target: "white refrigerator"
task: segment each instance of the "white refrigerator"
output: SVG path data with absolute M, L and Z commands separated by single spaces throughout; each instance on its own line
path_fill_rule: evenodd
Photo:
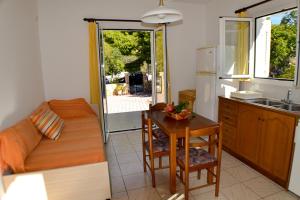
M 300 155 L 300 121 L 299 121 L 295 131 L 294 148 L 294 152 L 292 166 L 290 178 L 289 189 L 291 191 L 297 195 L 299 196 L 300 194 Z
M 217 70 L 217 48 L 201 48 L 197 50 L 197 56 L 196 79 L 196 95 L 197 93 L 196 102 L 196 112 L 199 114 L 212 120 L 217 120 L 217 110 L 216 99 L 217 101 L 216 92 Z

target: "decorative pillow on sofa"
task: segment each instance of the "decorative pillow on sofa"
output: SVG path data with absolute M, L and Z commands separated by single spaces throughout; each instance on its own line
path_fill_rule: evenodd
M 19 122 L 15 125 L 0 132 L 0 168 L 1 172 L 10 168 L 15 172 L 24 172 L 24 162 L 26 158 L 39 143 L 42 137 L 34 126 L 29 118 L 28 118 Z
M 42 134 L 51 139 L 56 140 L 58 139 L 63 129 L 64 125 L 64 121 L 55 113 L 50 109 L 49 108 L 45 110 L 41 110 L 41 112 L 35 113 L 32 115 L 30 117 L 33 123 Z

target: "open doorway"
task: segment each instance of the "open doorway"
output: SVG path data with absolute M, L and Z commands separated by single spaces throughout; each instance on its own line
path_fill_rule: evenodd
M 140 111 L 147 109 L 152 101 L 152 78 L 151 55 L 151 32 L 142 30 L 138 31 L 134 30 L 103 30 L 104 42 L 104 63 L 106 83 L 106 87 L 108 114 Z
M 105 82 L 107 102 L 108 122 L 108 131 L 110 132 L 127 130 L 139 128 L 138 117 L 140 111 L 148 109 L 149 105 L 153 101 L 152 96 L 152 78 L 151 55 L 151 31 L 145 30 L 103 30 L 103 38 L 104 44 L 103 48 L 104 56 Z
M 166 66 L 165 39 L 165 31 L 164 27 L 156 30 L 152 29 L 148 30 L 142 29 L 105 29 L 99 30 L 101 70 L 102 82 L 103 87 L 102 91 L 106 134 L 114 132 L 137 129 L 141 128 L 141 111 L 149 109 L 149 104 L 153 104 L 157 102 L 166 102 L 167 96 Z

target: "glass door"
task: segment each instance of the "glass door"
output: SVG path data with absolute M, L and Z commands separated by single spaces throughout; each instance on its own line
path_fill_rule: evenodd
M 165 26 L 162 26 L 154 30 L 153 37 L 153 49 L 154 54 L 153 57 L 154 63 L 154 67 L 152 71 L 153 73 L 153 102 L 156 103 L 163 102 L 167 102 L 168 90 L 167 72 L 166 45 L 166 31 Z
M 105 87 L 106 82 L 105 69 L 105 65 L 104 47 L 104 43 L 103 30 L 98 27 L 98 32 L 99 52 L 99 63 L 100 63 L 99 67 L 100 67 L 99 71 L 100 91 L 100 101 L 99 116 L 102 115 L 102 117 L 100 117 L 101 121 L 102 130 L 104 131 L 103 135 L 105 143 L 108 141 L 109 134 L 108 125 L 108 111 L 107 102 L 106 85 Z

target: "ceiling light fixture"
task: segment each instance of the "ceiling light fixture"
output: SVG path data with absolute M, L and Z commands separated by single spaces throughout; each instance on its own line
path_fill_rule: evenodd
M 164 4 L 164 0 L 160 0 L 159 7 L 144 14 L 141 19 L 144 23 L 158 24 L 161 23 L 169 23 L 179 21 L 183 19 L 183 16 L 181 12 L 175 9 L 167 8 Z

